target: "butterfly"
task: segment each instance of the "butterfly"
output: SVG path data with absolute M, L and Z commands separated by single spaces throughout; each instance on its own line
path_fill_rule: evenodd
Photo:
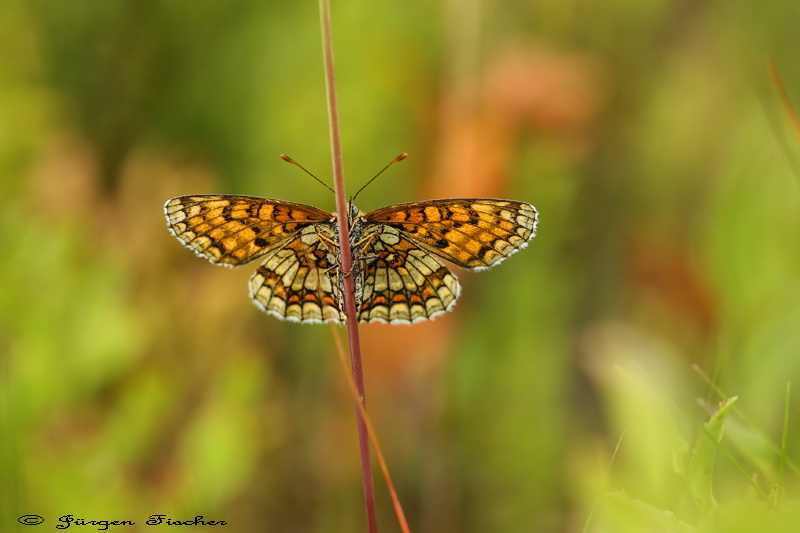
M 489 199 L 443 199 L 392 205 L 366 213 L 349 203 L 348 221 L 358 322 L 410 323 L 433 318 L 451 309 L 461 291 L 458 280 L 439 258 L 464 268 L 478 271 L 494 266 L 524 247 L 535 235 L 539 215 L 532 205 L 520 201 Z M 195 195 L 172 198 L 164 206 L 169 231 L 198 255 L 217 265 L 236 267 L 258 259 L 260 263 L 249 282 L 250 296 L 258 307 L 277 318 L 306 323 L 347 321 L 343 301 L 343 274 L 340 267 L 338 227 L 335 214 L 308 205 L 266 198 L 235 195 Z

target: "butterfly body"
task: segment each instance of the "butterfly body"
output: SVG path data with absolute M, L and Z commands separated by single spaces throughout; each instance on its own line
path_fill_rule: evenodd
M 342 273 L 337 220 L 334 214 L 307 205 L 264 198 L 232 195 L 184 196 L 171 199 L 165 205 L 168 228 L 183 244 L 213 263 L 233 267 L 261 258 L 261 263 L 250 280 L 250 294 L 257 306 L 278 318 L 302 322 L 344 322 L 347 318 L 343 310 L 343 275 L 353 275 L 358 320 L 364 322 L 408 323 L 432 318 L 450 309 L 460 294 L 460 286 L 456 278 L 437 256 L 464 268 L 482 270 L 495 265 L 525 246 L 535 234 L 538 214 L 531 204 L 507 200 L 481 199 L 449 199 L 393 205 L 363 214 L 352 203 L 348 207 L 348 226 L 352 267 L 349 273 Z

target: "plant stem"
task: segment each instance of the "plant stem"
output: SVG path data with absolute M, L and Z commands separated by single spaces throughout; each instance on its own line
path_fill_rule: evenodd
M 343 295 L 350 349 L 351 369 L 361 408 L 356 407 L 356 413 L 362 472 L 362 478 L 369 533 L 378 533 L 368 433 L 362 410 L 366 410 L 359 338 L 357 314 L 353 276 L 349 274 L 352 270 L 352 259 L 349 238 L 348 209 L 345 190 L 335 78 L 329 0 L 320 0 L 320 9 L 325 77 L 329 119 L 337 219 L 342 273 L 344 285 Z

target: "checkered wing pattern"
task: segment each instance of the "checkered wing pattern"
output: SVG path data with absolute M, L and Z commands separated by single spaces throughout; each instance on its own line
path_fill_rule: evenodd
M 344 315 L 341 310 L 338 280 L 338 267 L 333 226 L 334 214 L 307 205 L 256 197 L 228 195 L 208 195 L 204 196 L 184 196 L 171 199 L 164 206 L 169 229 L 183 244 L 214 264 L 235 267 L 261 257 L 262 262 L 250 280 L 250 294 L 257 306 L 267 313 L 282 319 L 305 322 L 344 321 Z
M 267 313 L 282 319 L 300 322 L 343 322 L 345 318 L 340 291 L 337 257 L 334 251 L 335 234 L 330 227 L 321 225 L 304 228 L 297 236 L 267 257 L 258 268 L 250 280 L 250 294 L 257 306 Z
M 399 231 L 389 226 L 372 225 L 366 228 L 362 246 L 357 249 L 354 270 L 357 274 L 357 289 L 361 294 L 358 312 L 359 322 L 413 322 L 432 318 L 451 309 L 460 293 L 460 286 L 456 278 L 440 261 L 406 237 Z
M 388 206 L 368 213 L 364 216 L 366 225 L 382 224 L 395 229 L 426 250 L 464 268 L 482 270 L 498 264 L 511 255 L 524 247 L 535 234 L 538 216 L 534 207 L 528 203 L 506 200 L 484 199 L 445 199 Z
M 176 197 L 166 202 L 164 208 L 169 229 L 183 244 L 214 264 L 233 267 L 246 263 L 278 249 L 300 231 L 312 225 L 329 223 L 333 214 L 307 205 L 257 197 L 230 195 L 198 195 Z
M 526 245 L 536 232 L 537 212 L 530 204 L 506 200 L 480 199 L 449 199 L 393 205 L 364 214 L 352 212 L 349 224 L 353 249 L 353 275 L 356 292 L 358 320 L 364 322 L 408 323 L 431 318 L 449 310 L 459 296 L 460 286 L 456 278 L 435 255 L 464 268 L 482 270 L 497 264 Z M 307 205 L 256 197 L 229 195 L 183 196 L 171 199 L 164 206 L 169 229 L 186 247 L 215 264 L 234 267 L 259 258 L 261 263 L 250 280 L 250 295 L 258 307 L 278 318 L 301 322 L 344 322 L 342 280 L 335 215 Z

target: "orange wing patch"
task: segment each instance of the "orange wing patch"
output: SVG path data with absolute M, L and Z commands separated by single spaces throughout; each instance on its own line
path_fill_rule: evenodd
M 494 266 L 525 246 L 535 233 L 539 213 L 530 204 L 514 201 L 486 199 L 447 199 L 390 206 L 370 212 L 364 216 L 367 225 L 384 224 L 401 232 L 428 251 L 465 268 L 481 270 Z
M 228 266 L 237 266 L 253 260 L 276 249 L 302 229 L 310 225 L 326 223 L 332 219 L 332 214 L 307 205 L 255 197 L 227 195 L 210 195 L 206 196 L 184 196 L 171 199 L 164 206 L 169 229 L 183 244 L 213 263 Z

